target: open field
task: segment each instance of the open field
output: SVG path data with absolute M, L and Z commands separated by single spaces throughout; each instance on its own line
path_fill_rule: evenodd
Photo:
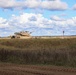
M 57 38 L 53 38 L 45 39 L 39 38 L 35 38 L 33 39 L 0 39 L 0 75 L 76 75 L 76 38 L 63 38 L 65 39 Z
M 60 35 L 62 36 L 33 36 L 27 37 L 23 36 L 25 37 L 21 37 L 18 39 L 35 39 L 33 38 L 40 39 L 47 39 L 56 38 L 54 39 L 58 38 L 61 39 L 66 38 L 70 38 L 68 39 L 72 38 L 76 38 L 76 35 L 69 35 L 71 36 L 65 35 L 66 36 Z M 0 39 L 11 39 L 11 37 L 1 37 Z
M 76 67 L 76 38 L 58 39 L 60 38 L 52 38 L 50 39 L 0 39 L 0 62 L 8 62 L 12 63 L 25 64 L 39 64 L 50 65 L 65 66 Z
M 4 63 L 0 63 L 0 75 L 76 75 L 76 68 L 69 68 L 54 66 L 49 65 L 51 66 L 46 66 L 40 65 L 42 66 L 38 65 L 22 65 L 12 64 L 6 63 L 8 64 Z

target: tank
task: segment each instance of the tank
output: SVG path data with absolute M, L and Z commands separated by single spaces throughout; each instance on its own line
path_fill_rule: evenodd
M 13 33 L 18 36 L 19 35 L 20 36 L 24 36 L 29 37 L 31 33 L 32 32 L 26 31 L 23 31 L 19 32 Z
M 31 35 L 31 32 L 27 31 L 22 31 L 20 32 L 13 33 L 16 34 L 12 36 L 15 38 L 22 38 L 31 37 L 30 33 Z

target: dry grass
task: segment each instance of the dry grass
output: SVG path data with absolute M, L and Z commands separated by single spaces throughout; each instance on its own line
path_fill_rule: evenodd
M 0 61 L 3 62 L 19 63 L 20 64 L 44 64 L 48 65 L 48 64 L 52 65 L 51 64 L 55 65 L 66 66 L 76 67 L 76 40 L 75 38 L 61 39 L 56 38 L 54 39 L 0 39 Z

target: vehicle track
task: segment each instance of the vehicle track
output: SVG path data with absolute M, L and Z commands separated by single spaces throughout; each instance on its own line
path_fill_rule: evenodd
M 46 66 L 32 65 L 23 65 L 9 64 L 0 64 L 0 75 L 76 75 L 76 68 L 67 68 L 55 66 Z

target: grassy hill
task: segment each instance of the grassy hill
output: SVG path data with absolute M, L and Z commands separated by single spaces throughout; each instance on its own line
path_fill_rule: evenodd
M 0 39 L 0 62 L 8 62 L 12 63 L 25 64 L 41 64 L 48 65 L 67 66 L 76 67 L 76 39 L 74 38 L 62 39 L 56 38 L 53 38 L 49 39 Z

